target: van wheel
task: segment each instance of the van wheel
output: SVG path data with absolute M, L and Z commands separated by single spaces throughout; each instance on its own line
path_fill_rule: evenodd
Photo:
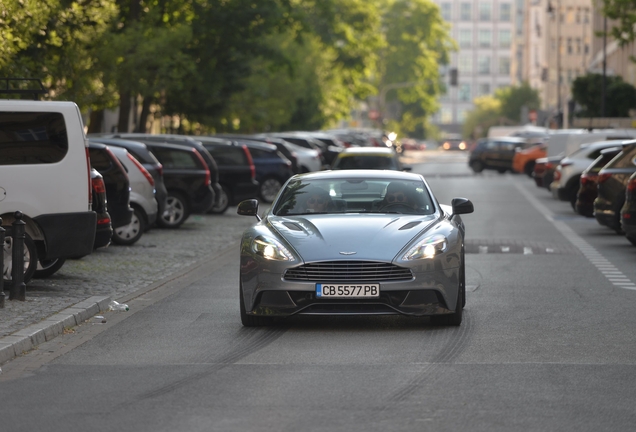
M 116 244 L 121 245 L 132 245 L 140 239 L 145 230 L 145 219 L 143 214 L 137 208 L 133 208 L 133 213 L 130 224 L 113 229 L 112 241 Z
M 228 209 L 230 201 L 230 196 L 229 192 L 225 186 L 222 186 L 221 192 L 218 198 L 218 202 L 213 206 L 209 213 L 216 214 L 223 214 Z
M 480 161 L 474 161 L 470 163 L 471 170 L 472 169 L 475 173 L 479 173 L 483 171 L 484 167 L 482 162 Z
M 36 247 L 34 242 L 28 233 L 25 233 L 24 250 L 24 284 L 31 280 L 36 270 L 37 264 L 37 254 Z M 7 281 L 6 285 L 10 285 L 12 269 L 13 239 L 12 235 L 14 230 L 11 226 L 6 228 L 4 247 L 3 248 L 4 258 L 3 279 Z
M 264 180 L 261 184 L 260 189 L 260 195 L 263 201 L 267 203 L 271 203 L 275 198 L 278 192 L 282 186 L 282 183 L 278 180 L 274 178 L 269 178 Z
M 56 258 L 58 259 L 46 260 L 41 260 L 39 261 L 35 272 L 33 278 L 45 278 L 50 276 L 57 272 L 61 268 L 65 262 L 65 258 Z
M 183 195 L 177 192 L 173 192 L 169 191 L 167 196 L 164 210 L 162 215 L 157 220 L 158 225 L 165 228 L 176 228 L 182 225 L 189 216 L 189 211 L 187 203 Z

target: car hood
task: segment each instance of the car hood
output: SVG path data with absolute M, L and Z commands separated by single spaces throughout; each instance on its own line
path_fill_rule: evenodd
M 407 215 L 367 214 L 362 216 L 355 214 L 344 214 L 342 215 L 309 215 L 293 217 L 270 217 L 268 221 L 271 228 L 286 240 L 300 255 L 305 262 L 340 259 L 363 260 L 392 260 L 408 242 L 436 221 L 436 215 Z

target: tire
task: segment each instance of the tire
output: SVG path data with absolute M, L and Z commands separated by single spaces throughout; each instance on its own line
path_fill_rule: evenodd
M 160 227 L 167 228 L 177 228 L 182 225 L 189 216 L 190 212 L 186 200 L 181 193 L 169 191 L 166 199 L 164 212 L 157 218 L 157 223 Z
M 260 184 L 259 194 L 263 202 L 269 203 L 273 202 L 273 201 L 281 187 L 282 187 L 282 183 L 278 179 L 272 178 L 267 178 Z
M 37 250 L 34 242 L 28 233 L 25 233 L 24 250 L 24 276 L 23 280 L 25 284 L 31 280 L 36 270 L 37 264 Z M 5 283 L 5 287 L 11 285 L 12 275 L 11 277 L 13 242 L 12 234 L 13 232 L 13 227 L 6 227 L 5 242 L 3 246 L 4 260 L 3 276 Z
M 276 319 L 269 317 L 265 317 L 249 315 L 246 312 L 245 304 L 244 300 L 242 287 L 239 287 L 240 307 L 240 316 L 242 325 L 246 327 L 257 327 L 270 325 L 274 323 Z
M 484 167 L 483 163 L 480 161 L 474 161 L 470 163 L 470 165 L 471 169 L 476 173 L 480 173 L 483 171 Z
M 524 172 L 527 176 L 532 177 L 535 165 L 535 161 L 528 161 L 524 167 Z
M 36 270 L 33 277 L 36 278 L 45 278 L 49 277 L 58 271 L 62 267 L 66 260 L 65 258 L 57 258 L 59 259 L 45 260 L 39 260 Z
M 449 326 L 460 326 L 462 322 L 463 316 L 463 311 L 465 303 L 465 264 L 462 264 L 460 278 L 459 291 L 456 302 L 455 312 L 449 314 L 443 315 L 433 316 L 431 321 L 436 325 Z
M 214 214 L 221 214 L 225 213 L 229 206 L 231 201 L 230 194 L 228 190 L 225 186 L 222 186 L 222 189 L 218 198 L 218 202 L 213 206 L 209 213 Z
M 136 208 L 133 208 L 133 213 L 130 224 L 113 229 L 112 241 L 116 244 L 121 245 L 131 245 L 137 242 L 142 236 L 146 228 L 145 218 L 143 212 Z

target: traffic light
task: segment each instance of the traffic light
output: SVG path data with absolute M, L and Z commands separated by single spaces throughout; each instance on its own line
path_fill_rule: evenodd
M 451 68 L 449 72 L 450 78 L 450 86 L 457 86 L 458 84 L 458 69 L 456 68 Z

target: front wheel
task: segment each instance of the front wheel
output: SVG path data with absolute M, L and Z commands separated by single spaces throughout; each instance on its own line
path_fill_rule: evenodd
M 260 196 L 263 201 L 267 203 L 271 203 L 275 198 L 278 192 L 282 186 L 282 183 L 278 180 L 274 178 L 268 178 L 263 181 L 260 186 Z
M 243 290 L 240 286 L 239 290 L 240 304 L 240 316 L 242 325 L 246 327 L 256 327 L 265 326 L 273 324 L 275 319 L 271 317 L 266 317 L 250 315 L 247 314 L 246 311 L 243 293 Z
M 50 276 L 57 272 L 61 268 L 65 262 L 66 258 L 56 258 L 58 259 L 44 260 L 39 261 L 35 272 L 33 278 L 45 278 Z
M 484 167 L 483 163 L 480 161 L 477 160 L 470 163 L 470 165 L 471 169 L 476 173 L 480 173 L 483 171 Z
M 169 191 L 166 199 L 164 211 L 157 220 L 157 224 L 161 227 L 166 228 L 177 228 L 182 225 L 189 216 L 189 211 L 187 203 L 183 195 L 177 192 L 173 192 Z
M 131 222 L 127 225 L 116 228 L 113 232 L 112 240 L 115 244 L 122 245 L 132 245 L 140 239 L 145 230 L 145 219 L 140 210 L 134 208 Z
M 24 260 L 24 273 L 23 282 L 26 283 L 31 280 L 36 270 L 37 264 L 37 250 L 34 242 L 28 233 L 25 233 L 24 248 L 23 252 Z M 12 259 L 14 242 L 13 241 L 13 227 L 6 227 L 5 240 L 3 250 L 4 257 L 3 272 L 3 279 L 7 282 L 6 285 L 9 285 L 12 278 Z

